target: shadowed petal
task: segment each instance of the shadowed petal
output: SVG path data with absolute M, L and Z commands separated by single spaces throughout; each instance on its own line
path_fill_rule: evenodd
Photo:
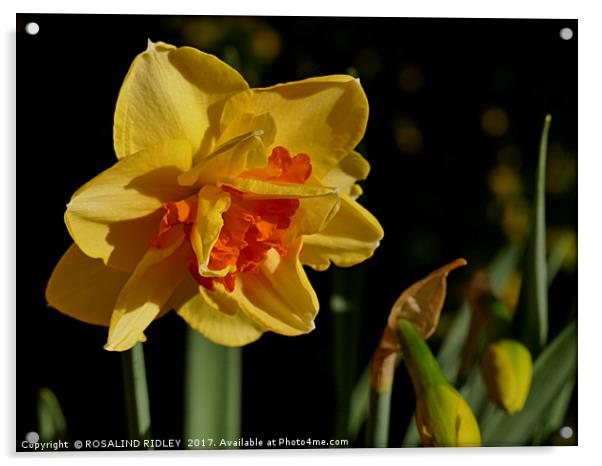
M 87 323 L 98 325 L 108 326 L 118 296 L 131 274 L 107 267 L 101 260 L 87 257 L 74 243 L 62 257 L 56 266 L 51 276 L 46 289 L 46 299 L 49 305 L 69 316 Z

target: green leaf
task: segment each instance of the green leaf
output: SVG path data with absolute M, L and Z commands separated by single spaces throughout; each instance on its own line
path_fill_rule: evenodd
M 67 427 L 65 418 L 59 402 L 53 391 L 46 386 L 38 391 L 37 406 L 38 434 L 39 433 L 41 442 L 52 442 L 66 439 L 67 433 Z
M 187 328 L 184 392 L 184 439 L 202 439 L 203 443 L 191 446 L 195 448 L 220 448 L 219 440 L 234 441 L 240 437 L 241 379 L 241 348 L 226 347 L 213 343 L 191 328 Z
M 348 429 L 350 440 L 355 440 L 360 432 L 362 425 L 368 414 L 370 383 L 370 363 L 364 368 L 364 369 L 351 394 L 350 403 L 350 409 Z
M 546 424 L 550 419 L 550 408 L 564 390 L 567 383 L 575 379 L 576 375 L 577 350 L 576 323 L 574 322 L 567 326 L 539 356 L 534 365 L 532 385 L 528 398 L 522 411 L 513 415 L 508 415 L 499 410 L 492 411 L 490 415 L 486 416 L 481 425 L 483 444 L 489 446 L 515 446 L 528 444 L 539 425 Z
M 522 340 L 535 356 L 546 345 L 548 330 L 548 298 L 547 291 L 548 285 L 546 255 L 545 189 L 546 167 L 549 128 L 550 126 L 551 118 L 548 114 L 545 119 L 540 142 L 538 165 L 537 169 L 533 219 L 526 252 L 523 280 L 519 302 L 514 322 Z
M 548 259 L 547 270 L 547 275 L 548 287 L 549 287 L 560 270 L 571 249 L 571 235 L 565 233 L 562 237 L 558 239 L 555 245 L 551 251 Z
M 537 428 L 534 441 L 534 445 L 540 445 L 555 431 L 556 431 L 564 425 L 565 420 L 576 382 L 576 379 L 568 380 L 556 398 L 549 410 L 548 418 L 542 426 Z

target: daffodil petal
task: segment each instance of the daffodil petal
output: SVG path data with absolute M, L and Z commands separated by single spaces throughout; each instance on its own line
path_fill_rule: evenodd
M 326 227 L 336 215 L 340 207 L 340 198 L 339 194 L 335 192 L 324 196 L 317 197 L 303 198 L 299 199 L 299 208 L 295 216 L 298 220 L 300 225 L 299 232 L 303 235 L 312 235 L 317 233 L 323 231 Z
M 288 183 L 278 183 L 242 177 L 231 179 L 225 179 L 221 184 L 243 192 L 248 197 L 257 196 L 255 197 L 266 198 L 274 197 L 281 198 L 309 198 L 329 195 L 337 192 L 336 188 Z
M 337 187 L 347 194 L 362 194 L 354 188 L 356 181 L 366 179 L 370 171 L 370 166 L 367 160 L 358 153 L 354 151 L 352 151 L 325 175 L 321 180 L 324 185 Z M 355 193 L 351 193 L 352 189 L 354 189 Z
M 191 147 L 186 141 L 170 140 L 121 160 L 80 188 L 73 196 L 64 217 L 66 225 L 74 241 L 85 254 L 93 258 L 101 258 L 107 265 L 121 270 L 132 271 L 146 251 L 150 240 L 156 233 L 162 214 L 160 210 L 162 202 L 187 197 L 191 192 L 191 188 L 179 186 L 177 182 L 177 176 L 191 167 Z
M 51 275 L 46 290 L 46 300 L 50 306 L 71 317 L 90 324 L 108 326 L 119 293 L 129 278 L 130 274 L 107 267 L 101 260 L 88 257 L 73 243 L 59 261 Z
M 240 307 L 255 321 L 261 326 L 280 334 L 292 336 L 307 333 L 314 329 L 314 320 L 319 308 L 319 302 L 313 289 L 298 258 L 301 242 L 299 238 L 295 243 L 291 245 L 288 252 L 285 256 L 281 256 L 273 249 L 267 253 L 258 273 L 243 273 L 239 275 L 235 289 L 231 294 L 237 301 Z
M 92 258 L 99 258 L 109 267 L 128 272 L 132 272 L 145 254 L 152 239 L 156 234 L 162 215 L 161 210 L 141 218 L 118 222 L 104 223 L 88 220 L 82 217 L 70 216 L 66 221 L 67 227 L 74 241 L 85 254 Z
M 118 162 L 94 178 L 76 191 L 67 207 L 66 218 L 76 216 L 104 223 L 114 222 L 143 217 L 159 209 L 164 201 L 177 200 L 190 194 L 190 188 L 178 185 L 177 178 L 183 172 L 189 170 L 192 162 L 192 154 L 190 144 L 184 140 L 166 140 L 155 146 L 132 155 Z
M 208 150 L 218 132 L 218 119 L 225 98 L 237 92 L 247 89 L 248 85 L 238 72 L 214 56 L 189 47 L 178 48 L 161 42 L 155 43 L 149 41 L 147 50 L 135 58 L 120 90 L 114 118 L 114 146 L 118 158 L 122 158 L 167 139 L 185 139 L 190 142 L 195 153 L 201 148 Z
M 227 145 L 228 141 L 235 140 L 241 135 L 248 134 L 255 134 L 260 135 L 263 142 L 266 147 L 273 144 L 275 136 L 276 126 L 272 115 L 268 113 L 259 114 L 253 113 L 242 113 L 235 116 L 224 129 L 221 133 L 218 142 L 218 146 Z
M 215 271 L 208 269 L 208 265 L 210 258 L 210 254 L 213 247 L 218 239 L 224 223 L 222 215 L 230 207 L 231 199 L 228 193 L 214 186 L 205 186 L 198 192 L 197 217 L 195 226 L 191 232 L 191 243 L 199 265 L 199 275 L 210 277 L 224 276 L 231 271 L 233 267 L 228 267 L 220 271 Z
M 382 227 L 373 215 L 349 196 L 342 193 L 341 198 L 341 206 L 337 213 L 327 226 L 319 233 L 312 235 L 304 236 L 304 244 L 301 259 L 303 263 L 317 270 L 325 270 L 330 264 L 330 260 L 340 267 L 349 267 L 365 260 L 372 256 L 384 234 Z
M 184 276 L 187 270 L 190 248 L 187 243 L 182 244 L 184 239 L 184 229 L 182 233 L 180 239 L 165 249 L 150 248 L 121 291 L 117 299 L 110 323 L 108 340 L 105 346 L 105 350 L 116 351 L 122 351 L 132 348 L 143 336 L 143 332 L 146 328 L 158 315 Z
M 225 104 L 220 122 L 222 133 L 242 114 L 248 113 L 257 114 L 270 113 L 276 125 L 276 135 L 273 146 L 285 146 L 291 154 L 306 153 L 311 157 L 313 172 L 318 178 L 323 177 L 355 148 L 362 138 L 366 127 L 368 115 L 368 102 L 359 80 L 350 76 L 334 75 L 303 80 L 261 89 L 250 89 L 232 96 Z
M 217 152 L 211 156 L 202 160 L 189 171 L 179 176 L 179 182 L 184 185 L 194 186 L 211 185 L 216 185 L 223 179 L 231 178 L 235 177 L 244 171 L 267 166 L 268 163 L 262 138 L 249 132 L 248 136 L 239 141 L 232 147 L 220 152 Z
M 197 285 L 191 280 L 186 280 L 185 286 L 187 290 L 179 292 L 184 295 L 180 302 L 174 301 L 174 306 L 181 317 L 194 329 L 215 343 L 227 346 L 242 346 L 255 341 L 264 333 L 263 329 L 243 312 L 234 299 L 224 294 L 213 293 Z M 227 313 L 219 309 L 228 309 Z

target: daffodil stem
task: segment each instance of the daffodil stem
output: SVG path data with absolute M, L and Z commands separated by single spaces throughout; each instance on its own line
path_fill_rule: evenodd
M 131 349 L 122 353 L 122 362 L 124 386 L 129 436 L 133 440 L 145 440 L 151 438 L 151 422 L 148 391 L 143 347 L 142 343 L 138 343 Z
M 184 438 L 192 440 L 187 446 L 195 449 L 220 447 L 219 443 L 221 439 L 228 441 L 238 440 L 240 434 L 242 353 L 240 349 L 216 345 L 191 328 L 187 328 L 184 391 Z
M 348 438 L 351 434 L 350 420 L 351 416 L 351 400 L 354 379 L 357 371 L 357 325 L 358 303 L 362 301 L 362 285 L 363 281 L 362 272 L 357 270 L 346 270 L 334 269 L 333 274 L 333 290 L 330 301 L 330 309 L 333 317 L 334 367 L 336 398 L 336 412 L 335 435 L 340 438 Z
M 370 391 L 370 398 L 369 413 L 366 432 L 366 443 L 368 447 L 386 448 L 388 446 L 389 426 L 392 386 L 378 391 L 373 386 Z
M 371 447 L 384 448 L 388 446 L 389 428 L 392 389 L 395 372 L 401 358 L 397 353 L 387 351 L 383 352 L 379 345 L 372 359 L 371 366 L 370 396 L 369 401 L 368 415 L 366 433 L 366 446 Z

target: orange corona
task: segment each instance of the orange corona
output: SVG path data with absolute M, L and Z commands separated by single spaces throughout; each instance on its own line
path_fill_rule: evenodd
M 216 283 L 221 283 L 228 292 L 234 291 L 237 273 L 256 273 L 267 252 L 273 248 L 282 256 L 286 254 L 288 243 L 294 239 L 294 232 L 290 234 L 291 220 L 300 205 L 298 199 L 262 198 L 242 192 L 227 186 L 220 188 L 229 193 L 231 201 L 229 208 L 222 215 L 224 223 L 219 236 L 211 251 L 207 268 L 215 272 L 231 266 L 231 271 L 223 277 L 207 277 L 200 274 L 197 258 L 192 248 L 189 260 L 189 270 L 194 279 L 202 286 L 213 291 Z M 258 179 L 273 182 L 303 184 L 310 178 L 312 170 L 310 157 L 304 153 L 291 157 L 287 149 L 279 146 L 273 149 L 266 168 L 252 170 L 242 173 L 241 177 Z M 165 213 L 161 220 L 158 233 L 151 241 L 151 245 L 156 248 L 165 248 L 178 229 L 184 228 L 188 240 L 196 218 L 197 201 L 195 195 L 182 200 L 164 204 Z

